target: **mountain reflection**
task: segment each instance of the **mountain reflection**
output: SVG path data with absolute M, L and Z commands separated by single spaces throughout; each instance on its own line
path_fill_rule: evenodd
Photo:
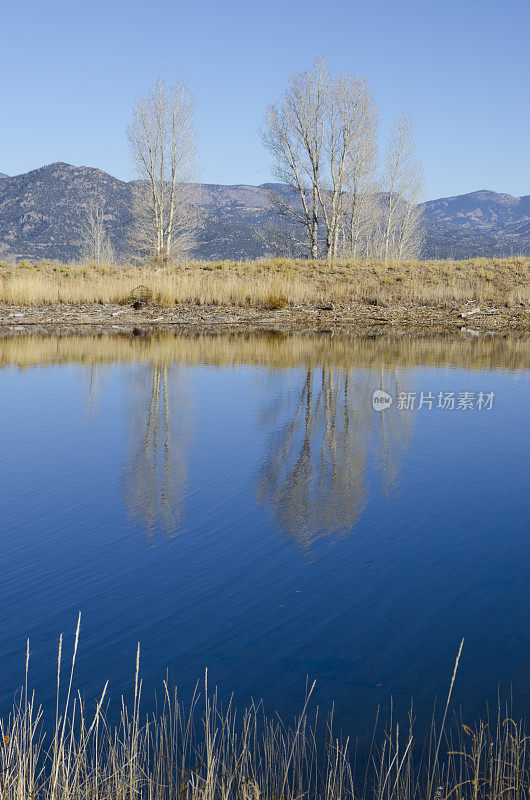
M 158 529 L 171 539 L 182 529 L 184 510 L 184 501 L 187 483 L 187 454 L 189 438 L 189 397 L 184 381 L 184 373 L 177 365 L 155 364 L 138 367 L 134 370 L 131 378 L 130 395 L 131 416 L 129 438 L 129 452 L 124 483 L 124 497 L 129 515 L 142 526 L 150 538 Z
M 375 413 L 372 407 L 373 390 L 382 388 L 395 397 L 405 384 L 395 370 L 365 370 L 323 366 L 304 369 L 295 390 L 286 389 L 283 377 L 275 379 L 277 394 L 264 424 L 270 431 L 269 449 L 259 477 L 258 499 L 269 506 L 278 525 L 283 532 L 305 548 L 321 537 L 341 537 L 351 532 L 368 502 L 367 473 L 369 468 L 379 475 L 383 493 L 388 497 L 398 489 L 401 461 L 411 434 L 413 414 L 398 410 L 394 404 L 382 413 Z M 290 418 L 285 410 L 290 408 L 292 412 Z

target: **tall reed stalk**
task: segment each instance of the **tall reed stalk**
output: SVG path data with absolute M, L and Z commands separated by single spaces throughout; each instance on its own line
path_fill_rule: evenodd
M 527 800 L 530 788 L 530 750 L 523 722 L 517 722 L 499 702 L 496 716 L 469 726 L 451 712 L 451 701 L 462 645 L 459 650 L 440 726 L 435 713 L 428 741 L 416 745 L 413 708 L 404 731 L 395 719 L 393 708 L 387 730 L 375 729 L 364 765 L 357 766 L 349 741 L 335 733 L 332 712 L 325 724 L 320 723 L 318 712 L 311 716 L 309 710 L 314 684 L 308 689 L 301 713 L 291 724 L 265 714 L 261 703 L 253 704 L 238 715 L 231 701 L 224 711 L 215 690 L 211 692 L 206 672 L 203 691 L 197 686 L 187 711 L 174 690 L 164 681 L 161 704 L 154 714 L 141 715 L 140 647 L 137 652 L 134 696 L 131 708 L 122 700 L 119 722 L 112 725 L 105 716 L 106 683 L 92 715 L 72 685 L 81 627 L 79 617 L 64 702 L 61 698 L 63 639 L 59 643 L 55 721 L 51 737 L 45 729 L 43 713 L 28 685 L 29 643 L 24 684 L 7 719 L 0 720 L 0 800 L 242 800 L 450 800 Z

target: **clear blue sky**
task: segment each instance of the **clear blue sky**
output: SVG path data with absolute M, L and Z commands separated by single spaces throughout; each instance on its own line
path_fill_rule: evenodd
M 331 2 L 308 0 L 201 0 L 183 3 L 178 0 L 87 0 L 83 2 L 6 0 L 0 13 L 2 76 L 0 83 L 0 173 L 17 174 L 57 160 L 98 167 L 126 180 L 134 177 L 125 134 L 135 96 L 147 89 L 161 71 L 168 81 L 180 72 L 198 99 L 199 158 L 204 182 L 257 184 L 270 179 L 269 160 L 257 133 L 267 103 L 275 100 L 291 72 L 306 68 L 317 54 L 327 56 L 332 72 L 349 71 L 366 76 L 378 103 L 382 120 L 382 144 L 394 117 L 401 109 L 412 114 L 416 125 L 418 152 L 424 166 L 426 199 L 487 188 L 517 195 L 530 194 L 530 0 L 338 0 Z

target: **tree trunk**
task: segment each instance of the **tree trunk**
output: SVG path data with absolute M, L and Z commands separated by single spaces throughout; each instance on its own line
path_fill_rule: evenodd
M 316 182 L 313 187 L 313 205 L 312 216 L 311 239 L 311 257 L 314 261 L 318 259 L 318 192 Z

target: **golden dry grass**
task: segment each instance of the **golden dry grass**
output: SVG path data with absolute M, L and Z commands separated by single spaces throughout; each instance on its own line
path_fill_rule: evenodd
M 66 266 L 46 262 L 41 264 L 24 261 L 17 264 L 0 264 L 0 303 L 15 306 L 94 303 L 109 304 L 125 303 L 135 286 L 142 284 L 149 288 L 157 305 L 170 307 L 176 304 L 268 307 L 301 306 L 333 302 L 341 307 L 356 302 L 392 304 L 415 303 L 442 306 L 473 300 L 495 304 L 530 303 L 530 257 L 505 259 L 478 258 L 462 261 L 405 261 L 385 264 L 380 261 L 338 261 L 332 264 L 301 260 L 276 259 L 241 262 L 228 261 L 187 263 L 173 268 L 156 269 L 127 267 Z
M 122 700 L 121 715 L 115 724 L 106 717 L 108 681 L 96 703 L 86 703 L 82 693 L 75 690 L 74 673 L 80 626 L 78 622 L 71 665 L 62 664 L 63 638 L 59 644 L 56 707 L 42 710 L 28 685 L 30 650 L 28 640 L 25 682 L 8 716 L 0 719 L 0 794 L 3 800 L 268 800 L 494 800 L 527 800 L 530 788 L 530 750 L 526 727 L 499 706 L 496 715 L 469 727 L 462 718 L 451 717 L 451 696 L 462 647 L 458 654 L 443 713 L 435 712 L 426 742 L 416 735 L 412 707 L 408 723 L 400 727 L 393 709 L 387 730 L 375 730 L 362 759 L 357 757 L 355 742 L 334 731 L 332 713 L 324 724 L 311 706 L 315 682 L 307 692 L 299 716 L 285 724 L 278 715 L 267 717 L 261 703 L 255 703 L 238 715 L 232 701 L 225 710 L 206 680 L 195 692 L 186 712 L 176 691 L 165 680 L 155 715 L 143 715 L 139 647 L 137 652 L 134 694 L 129 704 Z

